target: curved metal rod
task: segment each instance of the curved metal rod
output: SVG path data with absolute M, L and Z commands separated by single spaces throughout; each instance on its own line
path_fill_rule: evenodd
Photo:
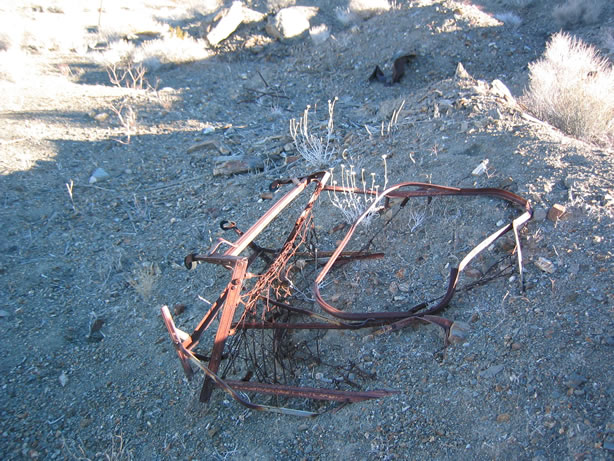
M 368 319 L 381 320 L 396 320 L 436 313 L 448 305 L 454 294 L 460 273 L 473 258 L 500 236 L 513 229 L 517 237 L 517 228 L 528 221 L 532 216 L 532 209 L 529 201 L 504 189 L 488 188 L 458 188 L 415 182 L 403 182 L 390 187 L 377 196 L 370 205 L 352 225 L 341 242 L 337 247 L 326 264 L 316 278 L 313 284 L 313 291 L 316 302 L 324 311 L 340 319 L 356 321 Z M 397 312 L 346 312 L 336 308 L 324 300 L 319 287 L 337 259 L 347 245 L 360 222 L 373 212 L 381 201 L 392 197 L 398 198 L 423 197 L 426 196 L 486 196 L 497 197 L 525 208 L 525 213 L 486 238 L 464 257 L 458 268 L 451 268 L 447 291 L 441 300 L 435 305 L 417 314 L 414 310 Z M 375 191 L 364 191 L 360 189 L 326 186 L 325 189 L 337 192 L 351 192 L 376 195 Z M 420 187 L 415 191 L 401 191 L 408 187 Z

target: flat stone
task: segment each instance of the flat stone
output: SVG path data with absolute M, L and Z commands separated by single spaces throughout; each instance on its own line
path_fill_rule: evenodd
M 213 170 L 213 176 L 238 174 L 256 170 L 261 170 L 264 168 L 264 164 L 261 158 L 257 157 L 228 156 L 226 157 L 217 157 L 216 159 L 218 163 Z
M 92 184 L 103 181 L 111 177 L 110 176 L 103 168 L 96 168 L 92 174 L 89 179 L 89 183 Z
M 479 373 L 479 376 L 483 378 L 492 378 L 504 369 L 504 365 L 495 365 L 486 369 Z

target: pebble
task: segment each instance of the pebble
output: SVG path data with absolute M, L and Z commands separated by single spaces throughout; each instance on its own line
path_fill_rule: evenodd
M 89 183 L 92 184 L 103 181 L 109 178 L 111 176 L 102 168 L 96 168 L 92 174 L 89 179 Z
M 533 217 L 533 219 L 538 222 L 544 221 L 545 220 L 547 216 L 547 211 L 543 208 L 539 207 L 534 210 Z
M 567 386 L 573 389 L 577 388 L 583 384 L 587 382 L 587 378 L 579 374 L 575 373 L 574 373 L 572 374 L 571 374 L 566 382 Z
M 549 260 L 543 257 L 539 257 L 534 263 L 538 268 L 544 272 L 551 274 L 555 272 L 555 268 L 553 263 Z
M 486 369 L 479 373 L 479 376 L 483 378 L 491 378 L 493 377 L 501 371 L 503 370 L 504 366 L 505 365 L 495 365 Z
M 499 414 L 496 419 L 498 423 L 507 422 L 509 421 L 511 417 L 510 416 L 508 413 L 501 413 L 503 414 Z

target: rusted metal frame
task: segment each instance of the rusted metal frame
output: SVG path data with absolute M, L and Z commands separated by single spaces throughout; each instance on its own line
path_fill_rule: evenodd
M 365 325 L 380 325 L 393 322 L 388 328 L 394 329 L 402 327 L 401 322 L 427 322 L 437 324 L 449 332 L 450 320 L 428 314 L 445 307 L 452 297 L 460 273 L 469 261 L 501 235 L 513 228 L 517 241 L 518 239 L 517 229 L 531 218 L 532 211 L 528 202 L 515 194 L 498 189 L 460 189 L 421 183 L 402 183 L 390 188 L 380 195 L 373 191 L 325 186 L 325 182 L 328 178 L 326 173 L 320 173 L 298 180 L 292 180 L 295 184 L 295 188 L 289 192 L 266 213 L 234 244 L 222 241 L 206 256 L 202 256 L 202 260 L 224 265 L 233 269 L 233 277 L 227 289 L 232 289 L 233 282 L 238 282 L 238 289 L 232 290 L 233 294 L 231 300 L 228 292 L 224 292 L 217 301 L 224 306 L 224 327 L 219 326 L 211 362 L 219 367 L 225 341 L 231 328 L 239 325 L 231 325 L 232 317 L 239 301 L 239 295 L 248 260 L 244 258 L 237 258 L 241 263 L 237 270 L 237 261 L 227 260 L 214 261 L 213 254 L 223 242 L 231 246 L 222 256 L 238 256 L 269 223 L 284 208 L 313 180 L 322 179 L 285 243 L 291 245 L 321 190 L 343 191 L 350 190 L 356 193 L 366 193 L 378 196 L 374 202 L 353 225 L 342 242 L 331 255 L 314 283 L 314 294 L 319 305 L 332 316 L 346 320 L 359 320 L 362 324 L 337 324 L 335 328 L 344 327 L 359 328 Z M 442 300 L 436 306 L 418 314 L 413 312 L 425 307 L 425 303 L 416 306 L 408 312 L 392 313 L 347 313 L 335 309 L 322 299 L 319 292 L 319 285 L 332 266 L 342 262 L 342 252 L 359 222 L 367 215 L 372 212 L 379 201 L 396 197 L 403 198 L 405 203 L 409 197 L 437 196 L 438 195 L 487 195 L 499 197 L 525 207 L 527 212 L 487 238 L 464 258 L 458 268 L 452 268 L 448 289 Z M 187 360 L 191 361 L 204 371 L 207 376 L 206 383 L 214 383 L 228 392 L 237 400 L 251 408 L 255 406 L 239 396 L 209 368 L 205 367 L 184 345 L 186 333 L 177 331 L 166 307 L 166 312 L 163 316 L 185 370 Z M 259 392 L 298 397 L 320 398 L 316 395 L 326 395 L 327 400 L 348 401 L 345 391 L 307 390 L 290 386 L 283 386 L 230 381 L 238 388 Z M 328 323 L 280 324 L 279 327 L 328 328 L 332 324 Z M 260 328 L 268 327 L 267 322 L 243 323 L 243 327 Z M 409 186 L 420 187 L 418 191 L 399 191 L 400 188 Z M 292 182 L 287 180 L 274 182 L 272 188 Z M 370 394 L 364 398 L 373 398 L 384 395 Z M 348 392 L 346 393 L 360 399 L 356 393 Z M 216 316 L 208 314 L 210 318 Z
M 233 272 L 223 302 L 219 302 L 216 311 L 210 311 L 209 319 L 201 321 L 200 329 L 194 332 L 194 337 L 200 336 L 223 304 L 222 313 L 209 363 L 209 369 L 213 374 L 218 371 L 225 343 L 229 335 L 235 311 L 239 301 L 242 286 L 249 260 L 244 257 L 239 257 L 239 254 L 252 244 L 254 238 L 268 226 L 272 220 L 304 190 L 310 182 L 316 181 L 318 185 L 310 200 L 298 219 L 285 245 L 291 244 L 302 223 L 307 216 L 320 193 L 322 185 L 331 174 L 326 172 L 310 176 L 298 181 L 293 189 L 287 193 L 248 230 L 221 255 L 217 256 L 212 253 L 219 248 L 219 244 L 207 255 L 192 255 L 192 260 L 218 264 L 231 268 Z M 203 402 L 209 401 L 212 390 L 212 378 L 208 375 L 203 385 L 199 399 Z M 190 338 L 185 347 L 194 347 L 194 338 Z
M 313 284 L 313 291 L 316 302 L 326 313 L 345 320 L 383 319 L 412 322 L 411 317 L 433 314 L 444 308 L 453 297 L 460 273 L 472 259 L 495 240 L 513 228 L 517 237 L 516 229 L 528 221 L 532 215 L 532 208 L 527 200 L 506 190 L 491 188 L 466 189 L 413 182 L 404 182 L 390 187 L 379 195 L 374 191 L 367 191 L 355 188 L 347 188 L 335 186 L 326 186 L 324 190 L 330 190 L 334 192 L 350 192 L 367 194 L 377 196 L 372 203 L 352 225 L 328 262 L 317 276 Z M 471 251 L 461 262 L 458 268 L 451 268 L 447 291 L 442 299 L 435 305 L 420 313 L 415 313 L 416 307 L 412 308 L 409 312 L 384 312 L 368 313 L 346 312 L 338 309 L 326 302 L 321 295 L 319 286 L 351 238 L 357 227 L 364 218 L 375 210 L 379 202 L 389 197 L 404 198 L 425 196 L 488 196 L 500 198 L 523 207 L 527 211 L 511 223 L 505 226 L 489 236 Z M 400 189 L 407 187 L 417 187 L 421 189 L 414 191 L 401 191 Z
M 329 389 L 289 386 L 276 384 L 256 383 L 247 381 L 225 380 L 226 384 L 235 390 L 246 392 L 253 392 L 276 395 L 284 397 L 301 398 L 352 403 L 377 398 L 381 398 L 399 393 L 399 391 L 393 390 L 352 391 L 333 390 Z

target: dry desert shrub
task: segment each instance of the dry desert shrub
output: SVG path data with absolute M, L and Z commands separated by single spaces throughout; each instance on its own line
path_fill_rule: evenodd
M 612 145 L 614 141 L 614 68 L 608 60 L 600 56 L 595 48 L 568 34 L 560 32 L 551 37 L 543 57 L 529 65 L 530 81 L 521 101 L 528 111 L 538 118 L 549 123 L 570 135 L 587 141 Z
M 553 12 L 553 16 L 559 25 L 567 27 L 579 24 L 591 24 L 597 22 L 604 9 L 604 5 L 602 0 L 567 0 L 566 2 L 554 8 Z

